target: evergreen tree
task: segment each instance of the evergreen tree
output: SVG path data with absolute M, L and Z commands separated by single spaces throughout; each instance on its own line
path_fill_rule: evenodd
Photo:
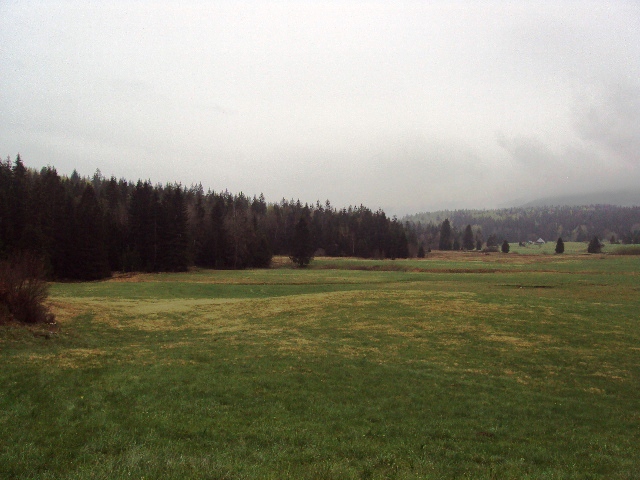
M 588 245 L 588 250 L 587 248 L 588 253 L 601 253 L 602 246 L 597 236 L 594 236 Z
M 564 243 L 561 237 L 559 237 L 556 244 L 555 251 L 556 254 L 560 254 L 564 253 Z
M 417 256 L 419 258 L 424 258 L 425 256 L 425 252 L 424 245 L 421 243 L 418 249 Z
M 313 257 L 314 248 L 312 242 L 311 235 L 306 217 L 301 216 L 295 227 L 291 243 L 292 245 L 292 249 L 290 255 L 291 260 L 300 267 L 304 267 L 309 264 Z
M 67 203 L 72 201 L 65 189 L 55 169 L 50 166 L 42 169 L 35 182 L 32 196 L 32 216 L 37 218 L 38 225 L 36 230 L 40 236 L 40 244 L 38 250 L 44 261 L 47 273 L 55 277 L 64 277 L 65 266 L 70 260 L 72 252 L 69 246 L 74 240 L 68 234 L 73 231 L 67 211 L 73 212 L 73 206 L 68 207 Z
M 177 185 L 167 187 L 162 200 L 159 213 L 158 232 L 159 239 L 158 250 L 158 269 L 162 271 L 187 271 L 189 258 L 188 253 L 189 245 L 188 236 L 187 211 L 181 187 Z
M 13 235 L 11 223 L 11 210 L 12 170 L 10 157 L 7 157 L 6 162 L 0 161 L 0 258 L 4 258 L 9 252 L 13 239 Z
M 202 185 L 198 185 L 197 190 L 189 192 L 194 194 L 195 200 L 191 202 L 188 218 L 189 220 L 189 237 L 191 240 L 191 248 L 190 257 L 196 265 L 205 266 L 207 258 L 205 248 L 207 233 L 211 230 L 207 220 L 205 206 L 205 200 Z
M 111 276 L 106 248 L 103 218 L 103 213 L 91 184 L 87 184 L 84 190 L 77 208 L 77 220 L 75 236 L 75 262 L 73 273 L 74 278 L 85 280 L 95 280 Z
M 504 240 L 502 244 L 501 249 L 502 253 L 509 253 L 510 249 L 510 246 L 507 240 Z
M 23 249 L 27 239 L 25 238 L 27 231 L 28 212 L 29 194 L 27 172 L 19 154 L 18 153 L 12 171 L 11 181 L 9 221 L 11 233 L 10 244 L 14 251 Z
M 452 240 L 451 235 L 452 237 L 451 227 L 449 219 L 445 219 L 442 224 L 440 230 L 439 250 L 451 250 L 452 246 Z
M 463 247 L 465 250 L 469 250 L 469 251 L 474 249 L 475 244 L 473 232 L 470 224 L 468 224 L 463 234 Z
M 405 231 L 401 222 L 398 222 L 395 216 L 388 226 L 389 244 L 389 251 L 387 256 L 392 259 L 401 258 L 407 258 L 409 254 L 408 251 L 408 243 Z
M 242 269 L 250 266 L 251 248 L 255 243 L 255 232 L 253 228 L 249 217 L 250 213 L 248 199 L 241 193 L 232 198 L 225 219 L 225 229 L 228 234 L 229 250 L 231 257 L 230 267 L 234 269 Z
M 125 253 L 126 260 L 125 265 L 125 270 L 157 271 L 158 245 L 158 224 L 159 204 L 157 191 L 147 182 L 139 181 L 132 193 L 129 208 L 129 238 L 128 247 Z
M 113 271 L 123 270 L 123 257 L 126 241 L 126 197 L 121 198 L 118 183 L 114 176 L 102 186 L 102 193 L 104 200 L 106 235 L 106 243 L 110 269 Z
M 211 228 L 205 244 L 205 249 L 210 260 L 209 266 L 219 269 L 227 268 L 231 265 L 229 251 L 229 243 L 227 231 L 225 226 L 226 204 L 225 198 L 222 194 L 214 196 L 213 204 L 211 209 L 210 216 Z
M 52 273 L 55 278 L 64 279 L 78 278 L 75 268 L 76 264 L 76 248 L 77 236 L 76 238 L 77 227 L 76 208 L 74 204 L 74 200 L 69 192 L 65 190 L 65 194 L 61 209 L 62 214 L 56 225 L 54 240 L 55 246 L 51 258 Z
M 261 235 L 256 244 L 255 249 L 252 256 L 251 262 L 251 266 L 257 268 L 267 268 L 270 266 L 272 259 L 272 251 L 268 241 L 265 235 Z

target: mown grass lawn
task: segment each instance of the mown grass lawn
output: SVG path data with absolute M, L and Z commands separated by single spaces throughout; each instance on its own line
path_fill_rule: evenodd
M 13 326 L 0 326 L 0 478 L 56 479 L 159 478 L 478 478 L 633 479 L 640 473 L 640 261 L 639 257 L 472 254 L 456 253 L 406 261 L 378 261 L 317 259 L 308 270 L 281 267 L 254 271 L 197 271 L 184 274 L 133 275 L 102 282 L 51 285 L 51 301 L 60 325 L 56 334 Z

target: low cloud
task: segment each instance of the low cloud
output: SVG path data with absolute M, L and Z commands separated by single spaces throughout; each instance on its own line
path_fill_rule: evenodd
M 614 154 L 620 161 L 629 166 L 636 167 L 640 166 L 640 86 L 617 85 L 609 88 L 592 101 L 585 102 L 577 107 L 575 113 L 575 126 L 578 133 L 583 140 Z

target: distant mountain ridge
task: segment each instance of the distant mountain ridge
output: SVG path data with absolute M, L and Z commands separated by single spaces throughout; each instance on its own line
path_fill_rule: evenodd
M 640 188 L 633 190 L 624 190 L 584 193 L 580 194 L 551 196 L 538 199 L 519 205 L 520 209 L 521 208 L 552 206 L 575 206 L 598 205 L 612 205 L 625 207 L 636 206 L 640 206 Z

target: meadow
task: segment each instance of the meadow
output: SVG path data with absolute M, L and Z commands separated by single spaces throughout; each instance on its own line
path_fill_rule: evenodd
M 313 479 L 407 478 L 412 479 L 472 478 L 477 479 L 635 479 L 640 473 L 640 256 L 565 254 L 488 254 L 455 252 L 430 254 L 424 259 L 387 261 L 317 258 L 308 269 L 293 269 L 285 259 L 277 259 L 272 269 L 239 271 L 197 270 L 182 274 L 130 274 L 99 282 L 51 284 L 50 302 L 59 323 L 54 327 L 0 326 L 0 479 L 205 478 L 209 479 L 278 478 Z

